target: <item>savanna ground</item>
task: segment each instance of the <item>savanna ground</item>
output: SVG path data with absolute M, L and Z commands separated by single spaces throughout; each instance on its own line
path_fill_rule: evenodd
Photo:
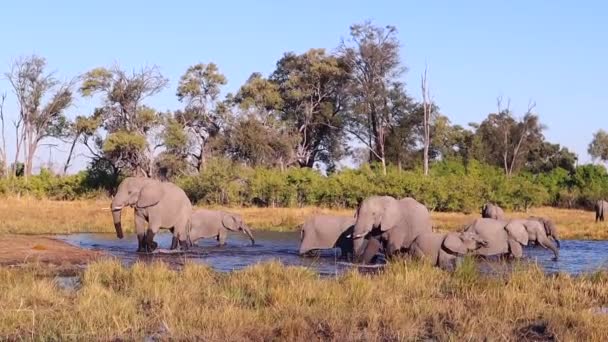
M 0 340 L 132 340 L 147 336 L 165 340 L 256 341 L 279 340 L 309 341 L 314 340 L 498 340 L 577 340 L 608 341 L 608 313 L 603 311 L 608 305 L 608 273 L 604 271 L 577 277 L 563 274 L 547 275 L 534 265 L 518 266 L 514 272 L 498 276 L 480 275 L 471 261 L 465 262 L 453 274 L 418 263 L 393 262 L 378 274 L 364 275 L 354 270 L 336 278 L 322 278 L 311 270 L 269 262 L 231 273 L 219 273 L 206 266 L 188 263 L 180 270 L 171 269 L 161 262 L 137 263 L 131 267 L 123 267 L 119 261 L 85 252 L 42 235 L 84 232 L 113 232 L 108 200 L 64 202 L 19 198 L 8 198 L 0 200 L 0 248 L 3 253 L 10 249 L 27 256 L 21 263 L 0 267 Z M 550 217 L 559 225 L 561 239 L 604 239 L 608 237 L 608 224 L 595 224 L 593 212 L 539 208 L 526 213 L 506 213 L 511 217 L 533 215 Z M 319 212 L 352 215 L 352 211 L 313 208 L 275 209 L 244 208 L 227 210 L 239 212 L 254 229 L 279 230 L 297 229 L 307 215 Z M 61 265 L 84 262 L 89 266 L 74 271 L 79 283 L 75 289 L 64 289 L 57 281 L 57 273 L 48 267 L 49 262 Z M 439 230 L 456 230 L 480 214 L 433 213 L 433 222 Z M 127 231 L 132 231 L 132 212 L 122 216 Z M 54 250 L 65 259 L 52 260 L 47 254 Z M 39 236 L 27 237 L 22 234 L 34 234 Z

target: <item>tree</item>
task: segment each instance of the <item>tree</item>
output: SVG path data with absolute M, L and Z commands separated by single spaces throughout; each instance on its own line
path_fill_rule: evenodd
M 349 70 L 342 58 L 327 55 L 324 49 L 311 49 L 303 54 L 286 53 L 277 63 L 277 68 L 270 77 L 270 81 L 277 85 L 277 91 L 282 100 L 278 109 L 282 112 L 281 119 L 296 130 L 300 138 L 295 153 L 298 166 L 311 168 L 318 160 L 330 165 L 341 158 L 344 152 L 345 136 L 343 128 L 345 120 L 345 91 L 349 74 Z
M 535 146 L 544 140 L 542 133 L 545 127 L 540 122 L 538 116 L 532 112 L 535 106 L 534 102 L 529 103 L 528 108 L 521 120 L 516 120 L 513 116 L 508 103 L 506 109 L 502 109 L 502 100 L 500 97 L 497 101 L 498 112 L 490 114 L 479 126 L 476 133 L 480 136 L 483 158 L 485 162 L 502 167 L 506 175 L 510 176 L 517 170 L 525 164 L 527 154 Z
M 6 93 L 3 93 L 0 97 L 0 120 L 2 140 L 2 145 L 0 148 L 0 165 L 2 168 L 2 176 L 7 177 L 9 176 L 8 165 L 7 153 L 6 144 L 5 127 L 4 106 L 6 97 Z
M 107 133 L 105 140 L 98 136 L 95 140 L 95 147 L 103 153 L 95 152 L 96 157 L 102 157 L 110 161 L 114 167 L 134 174 L 151 175 L 154 151 L 156 147 L 148 139 L 149 134 L 160 125 L 160 114 L 153 109 L 143 104 L 144 100 L 160 92 L 167 84 L 168 80 L 162 76 L 157 67 L 146 67 L 128 74 L 116 66 L 109 69 L 105 68 L 97 68 L 88 72 L 83 76 L 83 80 L 80 90 L 83 96 L 89 97 L 95 94 L 101 94 L 103 99 L 102 106 L 96 109 L 91 119 L 100 122 L 101 126 Z
M 428 86 L 427 72 L 427 68 L 425 65 L 425 69 L 421 79 L 421 89 L 423 97 L 423 129 L 424 133 L 423 138 L 423 171 L 425 176 L 428 176 L 429 168 L 429 150 L 431 142 L 430 137 L 431 124 L 432 106 L 430 95 L 430 90 Z
M 394 124 L 389 101 L 389 93 L 405 70 L 401 66 L 399 52 L 399 45 L 396 28 L 392 26 L 380 27 L 374 26 L 369 22 L 351 26 L 350 41 L 342 43 L 340 47 L 340 55 L 351 72 L 348 92 L 350 103 L 350 116 L 348 124 L 348 132 L 367 147 L 370 152 L 370 160 L 381 161 L 384 173 L 386 173 L 386 161 L 385 144 L 387 135 Z
M 278 85 L 264 78 L 258 73 L 253 73 L 248 80 L 239 90 L 233 101 L 236 106 L 237 115 L 227 116 L 232 118 L 227 125 L 226 131 L 219 143 L 220 149 L 234 160 L 239 160 L 251 165 L 278 166 L 282 169 L 296 162 L 295 152 L 298 145 L 299 135 L 288 122 L 282 119 L 281 109 L 284 102 L 280 95 Z
M 72 90 L 73 82 L 60 82 L 55 78 L 53 73 L 47 73 L 45 69 L 47 64 L 45 59 L 35 55 L 23 57 L 14 62 L 10 71 L 5 75 L 12 87 L 19 105 L 19 118 L 15 124 L 17 136 L 17 149 L 15 163 L 16 164 L 22 146 L 24 151 L 25 177 L 30 176 L 32 172 L 34 156 L 42 140 L 49 137 L 58 137 L 64 135 L 68 125 L 64 112 L 71 106 L 73 99 Z M 43 104 L 47 97 L 47 102 Z
M 190 131 L 193 142 L 194 151 L 190 154 L 196 161 L 196 166 L 199 171 L 203 168 L 205 164 L 206 146 L 210 139 L 216 136 L 219 132 L 218 115 L 217 111 L 218 107 L 218 99 L 222 86 L 226 84 L 227 80 L 214 63 L 204 64 L 200 63 L 188 68 L 185 74 L 181 77 L 177 91 L 177 96 L 180 101 L 185 103 L 185 107 L 184 111 L 179 113 L 179 119 Z
M 549 172 L 557 168 L 562 168 L 572 173 L 575 172 L 577 159 L 576 154 L 570 151 L 565 147 L 560 146 L 560 144 L 554 144 L 545 141 L 532 147 L 528 154 L 526 164 L 526 169 L 535 174 Z
M 170 115 L 166 115 L 163 119 L 163 129 L 161 133 L 161 140 L 165 150 L 157 157 L 155 162 L 158 175 L 160 178 L 170 179 L 177 175 L 187 173 L 190 166 L 188 163 L 189 149 L 189 138 L 186 126 L 174 116 Z
M 593 134 L 593 138 L 588 147 L 588 152 L 591 157 L 595 160 L 599 159 L 603 162 L 608 161 L 608 134 L 605 130 L 601 129 Z

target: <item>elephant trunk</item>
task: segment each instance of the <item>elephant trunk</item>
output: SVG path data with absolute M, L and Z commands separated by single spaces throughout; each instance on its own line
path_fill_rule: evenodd
M 243 226 L 242 229 L 243 232 L 250 238 L 252 246 L 253 245 L 255 244 L 255 240 L 251 231 L 248 226 Z
M 560 242 L 557 238 L 553 237 L 553 241 L 554 241 L 558 248 L 561 248 L 561 246 Z
M 122 239 L 124 236 L 121 224 L 121 208 L 115 209 L 117 208 L 112 208 L 112 213 L 114 225 L 118 239 Z

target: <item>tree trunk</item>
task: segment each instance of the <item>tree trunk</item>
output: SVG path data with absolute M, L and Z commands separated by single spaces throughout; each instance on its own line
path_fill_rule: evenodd
M 71 147 L 66 161 L 63 170 L 63 172 L 64 176 L 67 172 L 68 167 L 69 169 L 71 159 L 75 148 L 75 146 L 79 137 L 79 135 L 77 134 L 74 139 L 71 145 Z

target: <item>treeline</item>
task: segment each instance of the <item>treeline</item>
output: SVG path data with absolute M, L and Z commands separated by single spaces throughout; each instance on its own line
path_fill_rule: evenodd
M 472 210 L 484 200 L 494 200 L 505 206 L 522 208 L 539 204 L 578 206 L 605 194 L 605 173 L 602 168 L 590 165 L 576 167 L 577 156 L 566 148 L 546 140 L 543 133 L 546 128 L 541 122 L 532 101 L 524 113 L 513 113 L 508 99 L 498 98 L 496 104 L 484 120 L 467 126 L 454 125 L 433 99 L 432 80 L 426 70 L 421 76 L 421 101 L 411 97 L 402 78 L 406 71 L 395 26 L 382 27 L 367 22 L 350 26 L 350 35 L 330 51 L 314 48 L 300 54 L 287 51 L 277 62 L 275 70 L 267 76 L 255 71 L 236 92 L 221 96 L 228 81 L 216 63 L 198 63 L 187 68 L 174 89 L 181 107 L 163 112 L 148 105 L 147 101 L 167 88 L 168 81 L 155 65 L 130 72 L 116 66 L 94 68 L 63 83 L 48 71 L 46 59 L 35 55 L 17 59 L 5 76 L 11 87 L 13 97 L 1 96 L 0 117 L 3 131 L 0 149 L 1 192 L 30 193 L 58 198 L 76 198 L 100 191 L 111 191 L 122 176 L 139 175 L 173 180 L 181 184 L 195 202 L 248 205 L 305 205 L 352 206 L 358 198 L 374 193 L 415 196 L 436 210 Z M 61 168 L 33 175 L 34 156 L 46 139 L 59 139 L 69 147 L 69 154 Z M 67 174 L 77 146 L 84 146 L 90 161 L 87 170 L 73 176 L 58 177 L 53 174 Z M 608 159 L 608 134 L 600 130 L 594 136 L 588 151 L 594 158 Z M 66 116 L 78 96 L 98 102 L 94 112 L 71 119 Z M 11 117 L 16 131 L 14 159 L 9 161 L 4 121 Z M 15 100 L 17 113 L 6 113 L 4 103 Z M 350 160 L 356 170 L 342 169 L 345 160 Z
M 354 208 L 360 199 L 374 194 L 385 194 L 397 197 L 412 196 L 433 210 L 446 211 L 476 212 L 486 200 L 493 201 L 508 209 L 524 210 L 532 206 L 547 205 L 570 208 L 591 208 L 595 199 L 608 197 L 608 174 L 604 167 L 591 165 L 578 166 L 573 173 L 557 167 L 550 172 L 535 175 L 528 172 L 521 172 L 511 177 L 505 177 L 501 169 L 474 161 L 466 165 L 459 161 L 443 161 L 432 164 L 429 177 L 424 177 L 422 168 L 405 171 L 390 165 L 385 176 L 380 164 L 365 165 L 358 169 L 347 169 L 325 176 L 310 168 L 292 168 L 282 171 L 276 168 L 260 167 L 253 168 L 225 159 L 212 159 L 201 173 L 176 177 L 176 183 L 184 189 L 193 202 L 202 205 L 282 207 L 313 206 Z M 113 189 L 118 185 L 109 175 L 88 170 L 75 175 L 57 176 L 45 170 L 26 181 L 23 177 L 0 180 L 0 194 L 11 194 L 30 195 L 65 200 L 94 197 L 107 194 L 106 189 Z

